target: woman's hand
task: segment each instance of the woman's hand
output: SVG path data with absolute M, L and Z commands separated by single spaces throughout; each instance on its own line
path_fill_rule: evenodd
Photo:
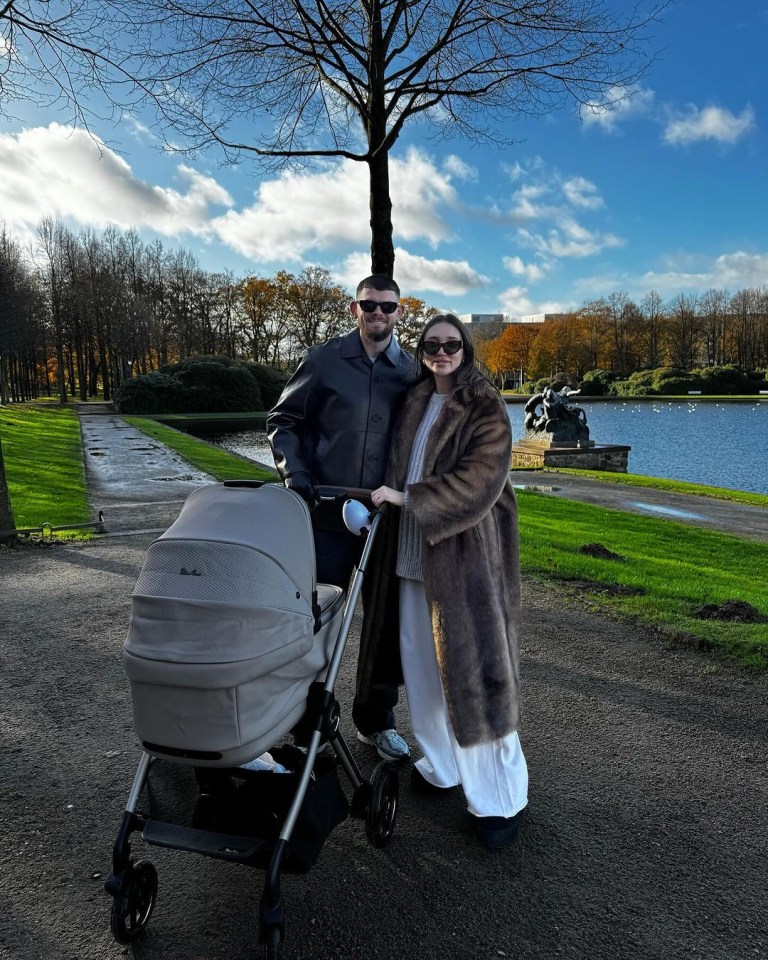
M 396 506 L 401 507 L 405 505 L 405 498 L 404 493 L 387 486 L 381 486 L 372 492 L 371 499 L 374 506 L 379 507 L 384 503 L 391 503 Z

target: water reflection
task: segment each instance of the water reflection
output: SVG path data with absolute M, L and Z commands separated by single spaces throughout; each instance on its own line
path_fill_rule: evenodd
M 629 401 L 579 402 L 587 414 L 591 437 L 598 443 L 630 445 L 629 471 L 633 473 L 768 494 L 768 401 L 729 402 L 669 401 L 660 400 L 644 402 Z M 206 432 L 206 438 L 225 448 L 271 466 L 273 461 L 265 433 L 257 429 L 212 435 Z M 508 404 L 508 411 L 515 439 L 523 437 L 523 403 Z

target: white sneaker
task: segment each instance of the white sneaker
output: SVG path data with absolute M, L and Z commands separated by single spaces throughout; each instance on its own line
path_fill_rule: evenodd
M 382 758 L 388 760 L 401 760 L 409 757 L 410 753 L 408 745 L 395 729 L 390 729 L 373 733 L 367 736 L 358 731 L 357 737 L 359 741 L 374 747 Z

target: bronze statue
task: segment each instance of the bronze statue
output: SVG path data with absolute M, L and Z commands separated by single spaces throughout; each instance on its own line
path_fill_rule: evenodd
M 568 399 L 581 391 L 565 386 L 558 392 L 549 386 L 541 392 L 533 395 L 525 406 L 525 421 L 526 437 L 532 439 L 549 439 L 554 442 L 585 441 L 589 439 L 589 430 L 585 411 L 581 408 L 570 404 Z

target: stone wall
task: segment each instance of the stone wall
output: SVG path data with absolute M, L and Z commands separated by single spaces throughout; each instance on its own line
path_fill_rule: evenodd
M 513 445 L 511 463 L 513 467 L 529 468 L 556 467 L 585 469 L 627 473 L 630 446 L 597 445 L 585 448 L 561 448 L 543 447 L 539 450 L 532 449 L 533 443 L 524 445 Z

